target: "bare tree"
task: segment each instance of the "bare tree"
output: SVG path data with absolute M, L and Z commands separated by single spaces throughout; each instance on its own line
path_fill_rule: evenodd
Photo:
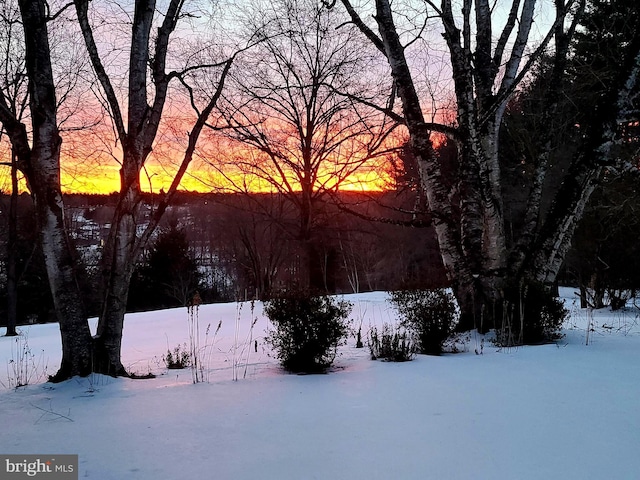
M 317 225 L 318 205 L 327 192 L 338 190 L 371 159 L 380 154 L 395 123 L 387 121 L 376 110 L 357 103 L 347 96 L 338 94 L 338 90 L 365 95 L 362 72 L 371 67 L 365 49 L 358 46 L 358 40 L 353 32 L 338 29 L 332 15 L 316 2 L 308 0 L 277 0 L 264 9 L 264 4 L 254 6 L 246 13 L 249 35 L 261 35 L 264 40 L 235 70 L 233 85 L 221 106 L 221 117 L 214 127 L 232 140 L 233 155 L 230 162 L 217 167 L 241 191 L 257 187 L 248 183 L 251 179 L 258 184 L 257 188 L 281 194 L 296 207 L 299 221 L 295 235 L 306 252 L 310 286 L 322 288 L 322 281 L 316 262 L 312 234 Z M 234 180 L 233 171 L 241 173 L 240 181 Z
M 59 375 L 63 377 L 89 374 L 91 367 L 91 337 L 76 277 L 73 250 L 65 225 L 60 180 L 60 150 L 61 140 L 57 116 L 58 104 L 51 58 L 48 24 L 52 17 L 47 3 L 39 0 L 18 0 L 24 39 L 24 60 L 26 75 L 28 79 L 28 94 L 29 126 L 20 116 L 23 112 L 16 107 L 6 95 L 5 88 L 0 89 L 0 120 L 10 139 L 20 170 L 24 172 L 35 204 L 39 235 L 56 312 L 60 325 L 62 340 L 62 360 Z
M 154 0 L 136 2 L 133 11 L 128 67 L 115 66 L 114 78 L 126 72 L 128 80 L 124 93 L 117 90 L 102 61 L 89 12 L 89 2 L 81 0 L 65 5 L 59 12 L 51 13 L 47 2 L 23 0 L 19 3 L 24 30 L 26 71 L 29 82 L 29 115 L 31 131 L 20 120 L 4 92 L 0 98 L 0 117 L 34 198 L 50 284 L 61 327 L 64 360 L 55 378 L 59 380 L 95 371 L 117 375 L 126 373 L 120 359 L 120 350 L 124 313 L 130 279 L 136 260 L 156 227 L 190 162 L 200 133 L 218 98 L 233 57 L 215 64 L 183 63 L 182 68 L 167 72 L 169 41 L 183 12 L 183 1 L 169 1 L 165 15 L 157 14 Z M 103 250 L 102 269 L 104 280 L 103 304 L 96 338 L 90 335 L 75 274 L 74 252 L 65 228 L 61 191 L 60 166 L 61 143 L 56 86 L 61 83 L 55 78 L 51 63 L 50 32 L 47 24 L 75 4 L 79 28 L 99 86 L 100 98 L 108 110 L 121 152 L 121 189 L 109 236 Z M 170 187 L 150 217 L 145 220 L 142 204 L 140 174 L 154 146 L 172 80 L 183 84 L 194 111 L 182 159 Z M 201 68 L 218 69 L 219 73 L 212 92 L 197 97 L 186 80 Z M 159 16 L 159 25 L 156 36 L 151 30 Z M 128 102 L 125 109 L 119 104 L 123 97 Z M 69 118 L 78 116 L 70 109 Z M 193 55 L 194 63 L 201 59 Z M 153 95 L 151 104 L 146 100 Z
M 16 120 L 22 120 L 27 100 L 27 86 L 24 59 L 24 43 L 21 32 L 19 8 L 16 2 L 4 2 L 0 8 L 0 53 L 2 85 L 1 89 L 6 105 Z M 9 161 L 1 163 L 10 168 L 11 187 L 8 221 L 7 256 L 7 325 L 6 336 L 17 336 L 16 325 L 17 321 L 18 283 L 17 259 L 16 255 L 18 214 L 17 210 L 18 188 L 18 162 L 13 149 L 9 145 L 5 150 Z M 4 142 L 6 136 L 3 126 L 0 130 L 0 142 Z
M 546 31 L 534 41 L 532 32 L 537 4 L 536 0 L 513 0 L 502 13 L 487 0 L 462 0 L 460 13 L 454 12 L 455 1 L 426 1 L 423 18 L 438 17 L 450 58 L 457 113 L 454 127 L 426 122 L 423 106 L 407 56 L 408 42 L 396 24 L 405 19 L 398 5 L 386 0 L 375 0 L 374 26 L 347 0 L 340 0 L 351 21 L 387 59 L 402 107 L 402 120 L 409 131 L 411 147 L 419 163 L 421 182 L 426 192 L 444 263 L 462 312 L 462 327 L 473 328 L 484 314 L 486 327 L 494 314 L 499 318 L 505 299 L 505 290 L 524 281 L 538 282 L 547 286 L 553 283 L 585 204 L 606 165 L 613 160 L 610 146 L 619 136 L 618 113 L 609 107 L 577 156 L 564 185 L 559 191 L 550 214 L 544 216 L 540 205 L 546 172 L 549 168 L 550 131 L 540 133 L 540 142 L 544 147 L 536 160 L 536 174 L 530 190 L 525 225 L 510 251 L 505 232 L 502 175 L 499 160 L 500 129 L 508 101 L 543 53 L 551 52 L 554 72 L 550 82 L 556 89 L 546 98 L 548 115 L 553 116 L 562 87 L 569 47 L 585 5 L 585 0 L 554 0 L 555 15 Z M 631 42 L 625 56 L 627 68 L 605 96 L 609 105 L 622 106 L 637 76 L 637 46 Z M 456 142 L 459 151 L 456 180 L 453 186 L 442 175 L 447 167 L 433 145 L 432 132 L 446 135 Z
M 162 13 L 154 0 L 137 0 L 131 13 L 131 34 L 125 45 L 128 54 L 127 79 L 124 91 L 119 91 L 117 87 L 122 71 L 108 71 L 95 34 L 100 28 L 99 13 L 96 5 L 86 0 L 74 0 L 80 27 L 91 62 L 121 151 L 120 189 L 110 232 L 104 247 L 102 259 L 103 303 L 94 344 L 94 370 L 114 375 L 127 374 L 120 358 L 122 333 L 129 286 L 136 262 L 157 226 L 191 161 L 201 132 L 220 95 L 234 55 L 221 62 L 203 63 L 198 55 L 185 55 L 183 60 L 175 58 L 177 51 L 170 50 L 180 19 L 191 16 L 182 0 L 171 0 L 166 3 L 166 8 Z M 154 148 L 161 122 L 168 104 L 170 87 L 173 82 L 184 86 L 195 113 L 191 117 L 188 134 L 182 158 L 170 186 L 148 218 L 143 207 L 140 176 Z M 187 83 L 191 75 L 203 69 L 219 71 L 210 94 L 199 94 Z M 179 66 L 171 70 L 168 65 L 170 61 Z

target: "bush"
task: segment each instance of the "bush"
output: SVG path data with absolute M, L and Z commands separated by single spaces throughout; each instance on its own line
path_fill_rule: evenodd
M 438 355 L 442 353 L 444 343 L 450 336 L 458 320 L 458 313 L 455 301 L 452 294 L 443 289 L 433 290 L 399 291 L 390 293 L 390 302 L 399 313 L 401 320 L 400 325 L 414 332 L 417 338 L 418 348 L 421 353 L 432 355 Z
M 511 346 L 523 344 L 535 344 L 544 343 L 556 340 L 562 336 L 560 331 L 563 323 L 569 313 L 564 307 L 563 303 L 539 283 L 529 282 L 516 285 L 510 285 L 505 291 L 505 306 L 502 317 L 502 324 L 496 328 L 496 344 L 503 346 Z
M 171 369 L 183 369 L 190 366 L 191 362 L 190 355 L 185 343 L 184 348 L 179 345 L 174 348 L 173 352 L 168 349 L 166 355 L 163 356 L 162 359 L 165 364 L 166 368 Z
M 395 328 L 388 324 L 384 324 L 380 333 L 375 326 L 369 331 L 368 340 L 368 345 L 371 355 L 372 360 L 380 359 L 388 361 L 399 362 L 409 361 L 413 359 L 417 350 L 417 346 L 415 340 L 415 336 L 409 331 L 399 326 Z
M 299 293 L 287 297 L 275 298 L 266 302 L 264 310 L 265 314 L 276 328 L 267 334 L 266 341 L 275 351 L 282 366 L 289 371 L 298 372 L 316 373 L 325 371 L 335 360 L 338 346 L 342 344 L 349 331 L 349 324 L 346 320 L 353 306 L 348 302 L 335 300 L 330 297 Z

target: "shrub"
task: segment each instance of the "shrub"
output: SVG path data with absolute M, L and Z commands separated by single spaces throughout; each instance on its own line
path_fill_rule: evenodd
M 380 359 L 388 361 L 399 362 L 411 361 L 415 356 L 417 348 L 414 334 L 402 327 L 398 326 L 394 328 L 388 324 L 384 324 L 380 333 L 375 326 L 370 329 L 368 337 L 368 345 L 371 355 L 372 360 Z
M 165 364 L 166 368 L 171 369 L 183 369 L 191 365 L 191 359 L 186 344 L 182 348 L 179 344 L 174 348 L 173 352 L 168 348 L 166 355 L 163 356 L 162 359 Z
M 496 344 L 503 346 L 511 346 L 525 344 L 535 344 L 544 343 L 556 340 L 562 336 L 560 331 L 563 323 L 569 313 L 562 302 L 540 284 L 533 282 L 528 282 L 509 286 L 505 291 L 505 306 L 502 317 L 502 324 L 496 327 Z
M 289 371 L 313 373 L 321 372 L 331 366 L 337 354 L 337 347 L 343 343 L 350 327 L 346 319 L 353 306 L 348 302 L 335 300 L 326 296 L 314 296 L 302 293 L 298 293 L 289 296 L 272 299 L 266 302 L 264 312 L 275 327 L 266 337 L 266 341 L 274 350 L 282 366 Z
M 401 319 L 400 325 L 416 333 L 419 352 L 436 356 L 442 353 L 444 343 L 451 334 L 458 320 L 458 313 L 455 301 L 452 294 L 443 289 L 432 290 L 398 291 L 390 293 L 390 302 L 398 312 Z
M 362 334 L 361 327 L 359 327 L 357 332 L 356 335 L 356 348 L 363 348 L 364 346 L 362 340 Z

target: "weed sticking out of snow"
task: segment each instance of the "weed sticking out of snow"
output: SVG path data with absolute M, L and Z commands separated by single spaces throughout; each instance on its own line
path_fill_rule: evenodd
M 257 353 L 257 339 L 254 345 L 254 330 L 255 326 L 258 321 L 258 318 L 255 314 L 255 301 L 253 300 L 249 302 L 250 308 L 250 327 L 247 336 L 242 344 L 239 354 L 236 353 L 238 352 L 237 337 L 236 338 L 236 343 L 234 346 L 234 380 L 238 381 L 238 362 L 243 361 L 240 359 L 244 358 L 243 379 L 246 379 L 250 356 L 252 349 Z M 237 332 L 239 331 L 240 319 L 240 315 L 238 314 L 236 323 L 237 327 Z M 240 313 L 241 309 L 237 312 Z
M 32 350 L 29 344 L 29 329 L 21 331 L 18 336 L 10 337 L 11 342 L 10 355 L 7 360 L 6 373 L 6 381 L 0 380 L 0 384 L 5 388 L 14 389 L 27 386 L 31 384 L 38 383 L 47 378 L 47 363 L 44 357 L 44 349 L 38 354 Z
M 207 325 L 204 336 L 204 343 L 201 343 L 200 322 L 199 316 L 201 300 L 197 291 L 187 309 L 188 330 L 189 342 L 189 349 L 187 354 L 182 356 L 179 363 L 183 366 L 189 366 L 191 370 L 192 383 L 209 382 L 209 376 L 211 365 L 212 352 L 215 344 L 217 335 L 222 326 L 222 320 L 219 322 L 215 331 L 211 334 L 211 322 Z M 174 354 L 180 354 L 179 350 Z

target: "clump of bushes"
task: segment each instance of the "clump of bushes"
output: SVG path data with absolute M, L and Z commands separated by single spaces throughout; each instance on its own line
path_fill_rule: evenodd
M 388 361 L 399 362 L 411 361 L 416 355 L 417 347 L 414 334 L 399 325 L 394 328 L 391 325 L 384 323 L 380 332 L 375 326 L 371 328 L 368 335 L 368 345 L 372 360 L 380 359 Z
M 336 357 L 338 346 L 343 345 L 349 330 L 349 323 L 347 319 L 352 307 L 349 302 L 336 300 L 327 296 L 320 296 L 299 292 L 267 300 L 263 311 L 275 328 L 268 333 L 265 340 L 273 349 L 282 366 L 289 371 L 299 373 L 317 373 L 322 372 L 332 365 Z
M 189 367 L 191 364 L 191 357 L 187 348 L 186 344 L 183 346 L 177 345 L 173 350 L 167 349 L 167 352 L 162 358 L 163 361 L 167 369 L 183 369 Z
M 430 290 L 396 291 L 390 293 L 390 302 L 397 311 L 401 319 L 400 326 L 415 333 L 418 351 L 425 354 L 434 355 L 440 355 L 443 351 L 443 345 L 452 333 L 459 319 L 459 315 L 456 303 L 452 294 L 444 289 Z

